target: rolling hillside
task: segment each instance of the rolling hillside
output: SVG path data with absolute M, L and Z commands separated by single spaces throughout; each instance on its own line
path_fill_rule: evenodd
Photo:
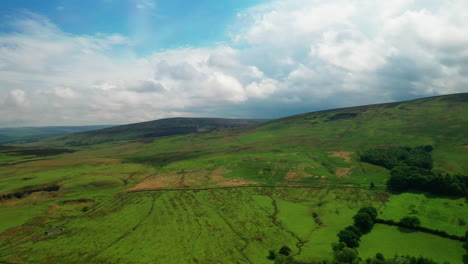
M 253 119 L 234 119 L 212 118 L 170 118 L 163 119 L 108 128 L 69 135 L 64 136 L 50 140 L 47 140 L 45 144 L 62 144 L 66 146 L 83 146 L 96 144 L 115 141 L 132 140 L 139 140 L 178 135 L 206 132 L 217 130 L 236 128 L 257 124 L 267 120 Z
M 353 223 L 352 217 L 363 205 L 377 208 L 379 218 L 396 221 L 408 215 L 420 217 L 422 228 L 442 231 L 449 235 L 461 237 L 465 234 L 468 209 L 464 197 L 435 195 L 421 192 L 391 193 L 386 186 L 390 173 L 389 169 L 361 161 L 360 156 L 365 150 L 403 147 L 406 151 L 421 146 L 432 146 L 433 173 L 468 174 L 468 142 L 466 136 L 468 129 L 468 92 L 409 101 L 338 109 L 308 113 L 237 128 L 172 136 L 167 134 L 190 131 L 195 132 L 211 130 L 213 119 L 204 120 L 203 125 L 192 119 L 172 119 L 139 124 L 137 129 L 131 125 L 75 134 L 47 140 L 52 147 L 65 144 L 81 146 L 69 154 L 63 149 L 55 155 L 27 159 L 0 167 L 0 218 L 5 219 L 0 224 L 0 262 L 15 263 L 71 262 L 86 263 L 274 263 L 266 258 L 269 251 L 288 246 L 296 259 L 309 262 L 333 258 L 331 243 L 337 242 L 337 233 Z M 358 250 L 364 257 L 371 257 L 381 251 L 391 258 L 395 253 L 429 257 L 439 262 L 461 263 L 464 252 L 461 241 L 422 232 L 410 231 L 380 224 L 369 234 L 363 235 Z M 12 159 L 9 150 L 0 154 L 0 160 Z M 184 128 L 180 131 L 165 122 L 175 121 Z M 23 153 L 34 154 L 23 149 L 14 158 L 20 158 Z M 380 243 L 390 236 L 393 243 Z M 411 241 L 411 247 L 405 246 L 406 241 Z M 223 127 L 233 128 L 232 122 Z M 51 229 L 52 235 L 42 234 Z

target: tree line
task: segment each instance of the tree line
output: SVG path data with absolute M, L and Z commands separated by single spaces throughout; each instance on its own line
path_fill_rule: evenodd
M 370 149 L 365 151 L 360 154 L 360 160 L 365 162 L 384 167 L 390 170 L 395 167 L 402 165 L 413 166 L 427 169 L 431 170 L 433 166 L 433 160 L 431 154 L 433 147 L 429 145 L 424 146 L 419 146 L 414 148 L 406 147 L 398 147 L 382 148 Z
M 452 174 L 454 175 L 446 174 L 436 173 L 426 169 L 412 166 L 402 165 L 404 166 L 398 166 L 393 168 L 390 173 L 391 177 L 387 183 L 387 187 L 392 191 L 402 192 L 409 190 L 416 190 L 426 192 L 437 195 L 447 195 L 463 197 L 468 197 L 468 177 L 460 174 Z
M 390 170 L 391 177 L 387 183 L 387 186 L 390 191 L 402 192 L 410 190 L 414 190 L 426 192 L 437 195 L 448 195 L 468 198 L 468 176 L 460 174 L 443 174 L 431 171 L 433 165 L 432 154 L 433 147 L 429 145 L 412 148 L 408 147 L 377 148 L 367 150 L 361 153 L 360 158 L 361 161 L 384 167 Z

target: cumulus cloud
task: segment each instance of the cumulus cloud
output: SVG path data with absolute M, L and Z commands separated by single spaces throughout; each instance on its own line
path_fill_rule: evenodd
M 11 22 L 11 31 L 0 34 L 0 126 L 17 125 L 64 125 L 129 123 L 174 116 L 275 117 L 321 109 L 407 99 L 416 97 L 468 91 L 468 77 L 468 21 L 468 3 L 463 0 L 443 1 L 425 0 L 368 1 L 356 0 L 293 0 L 289 1 L 271 1 L 239 12 L 237 22 L 229 27 L 230 40 L 210 47 L 186 47 L 140 56 L 133 51 L 131 36 L 95 34 L 89 35 L 73 35 L 65 32 L 45 17 L 29 13 Z M 137 8 L 155 8 L 154 1 L 134 1 Z

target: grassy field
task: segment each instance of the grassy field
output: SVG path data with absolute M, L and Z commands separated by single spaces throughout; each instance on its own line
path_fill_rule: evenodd
M 65 225 L 65 231 L 51 236 L 38 236 L 16 248 L 10 248 L 1 260 L 32 263 L 45 261 L 62 262 L 73 260 L 79 263 L 151 263 L 156 260 L 160 263 L 248 263 L 269 263 L 266 257 L 270 249 L 278 249 L 285 245 L 291 247 L 299 259 L 327 258 L 331 256 L 330 244 L 335 241 L 337 231 L 351 223 L 351 217 L 360 206 L 370 205 L 381 206 L 382 201 L 378 193 L 352 189 L 329 190 L 286 188 L 232 188 L 234 189 L 195 191 L 165 191 L 129 193 L 104 207 Z M 6 241 L 20 232 L 5 232 L 0 238 L 2 242 L 1 247 L 8 247 Z M 28 227 L 37 234 L 44 230 L 38 221 L 35 226 Z M 312 216 L 315 212 L 322 222 L 319 226 Z M 50 217 L 49 222 L 60 221 L 59 215 Z M 57 208 L 58 213 L 63 209 Z
M 361 244 L 358 250 L 362 258 L 367 258 L 374 257 L 376 253 L 381 253 L 385 256 L 403 255 L 420 256 L 432 259 L 440 263 L 447 262 L 454 264 L 463 264 L 462 257 L 465 251 L 462 247 L 461 242 L 439 237 L 429 234 L 418 232 L 412 232 L 408 230 L 401 230 L 396 227 L 376 224 L 370 234 L 364 235 L 361 239 Z
M 397 195 L 386 192 L 385 185 L 389 175 L 389 170 L 359 161 L 360 150 L 377 147 L 433 145 L 434 171 L 468 174 L 467 155 L 468 148 L 464 132 L 468 130 L 467 94 L 396 103 L 310 113 L 272 121 L 259 125 L 213 132 L 126 141 L 115 141 L 69 148 L 76 152 L 47 156 L 0 153 L 0 252 L 0 262 L 22 263 L 61 262 L 93 263 L 270 263 L 266 258 L 269 250 L 276 250 L 287 244 L 299 260 L 331 258 L 331 243 L 337 241 L 337 233 L 352 222 L 352 217 L 361 206 L 374 205 L 379 211 L 379 218 L 398 220 L 407 215 L 418 216 L 425 227 L 442 230 L 450 234 L 464 235 L 468 213 L 466 200 L 407 193 Z M 430 252 L 430 244 L 424 244 L 427 237 L 404 233 L 414 241 L 422 241 L 411 253 Z M 358 251 L 367 256 L 380 245 L 374 241 L 364 243 Z M 66 226 L 63 232 L 50 236 L 41 236 L 44 231 L 62 225 Z M 64 141 L 47 141 L 51 146 L 62 148 Z M 367 240 L 376 236 L 384 226 L 362 238 Z M 448 251 L 455 260 L 461 256 L 459 251 Z M 389 246 L 383 246 L 382 252 L 392 254 Z M 392 237 L 400 234 L 386 230 Z
M 384 219 L 397 221 L 406 216 L 417 216 L 421 222 L 421 226 L 437 230 L 442 230 L 450 234 L 461 236 L 463 236 L 468 229 L 468 209 L 464 198 L 448 198 L 428 196 L 422 194 L 405 193 L 391 196 L 386 204 L 386 206 L 382 208 L 379 217 Z

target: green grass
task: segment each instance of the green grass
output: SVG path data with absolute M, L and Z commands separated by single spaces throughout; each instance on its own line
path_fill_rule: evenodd
M 439 237 L 434 235 L 419 232 L 401 231 L 396 227 L 376 224 L 370 234 L 365 235 L 361 237 L 361 243 L 358 250 L 362 258 L 367 258 L 374 257 L 376 253 L 382 253 L 384 256 L 391 257 L 395 255 L 399 255 L 422 256 L 442 263 L 446 261 L 453 264 L 462 264 L 462 256 L 465 251 L 462 247 L 461 242 Z
M 276 250 L 285 245 L 292 248 L 295 255 L 303 248 L 298 258 L 306 260 L 331 257 L 330 244 L 336 240 L 336 232 L 351 223 L 351 217 L 359 207 L 370 203 L 381 204 L 377 195 L 359 190 L 336 190 L 328 191 L 313 189 L 273 188 L 245 188 L 237 189 L 198 191 L 173 191 L 130 193 L 100 209 L 64 226 L 66 230 L 59 234 L 43 237 L 10 250 L 3 260 L 19 259 L 23 262 L 33 263 L 46 261 L 63 262 L 71 260 L 89 263 L 115 262 L 134 263 L 152 263 L 155 259 L 165 263 L 193 263 L 195 258 L 201 263 L 269 263 L 266 257 L 270 249 Z M 315 211 L 323 221 L 323 226 L 318 226 L 310 214 Z M 30 230 L 37 233 L 44 232 L 38 221 Z M 5 233 L 0 238 L 8 238 Z M 3 242 L 0 247 L 8 245 Z
M 429 198 L 422 194 L 405 193 L 391 196 L 385 207 L 382 208 L 379 217 L 384 219 L 397 221 L 406 216 L 417 216 L 421 222 L 421 226 L 437 230 L 441 230 L 454 235 L 463 236 L 468 229 L 468 209 L 464 198 L 451 199 L 449 198 L 433 197 Z

